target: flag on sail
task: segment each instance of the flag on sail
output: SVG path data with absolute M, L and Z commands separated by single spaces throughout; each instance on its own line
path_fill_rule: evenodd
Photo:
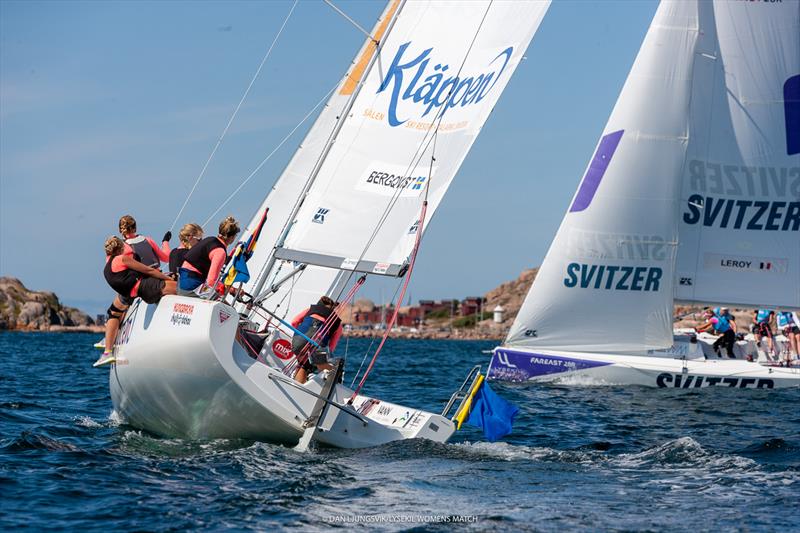
M 224 285 L 229 286 L 237 282 L 245 283 L 250 280 L 250 275 L 246 263 L 253 254 L 262 229 L 266 220 L 269 209 L 266 208 L 258 224 L 247 240 L 239 242 L 233 252 L 228 262 L 227 270 L 224 275 Z
M 479 375 L 469 394 L 461 408 L 454 418 L 459 430 L 464 422 L 472 426 L 482 428 L 486 439 L 493 442 L 511 433 L 514 419 L 519 412 L 519 408 L 499 396 L 490 388 L 483 375 Z

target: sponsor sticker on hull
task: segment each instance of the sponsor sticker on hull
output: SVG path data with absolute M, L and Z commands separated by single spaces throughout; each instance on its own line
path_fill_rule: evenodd
M 656 385 L 660 388 L 682 388 L 684 389 L 717 386 L 735 388 L 743 388 L 770 389 L 774 388 L 774 380 L 766 378 L 729 377 L 694 375 L 688 375 L 664 372 L 660 374 L 656 377 Z
M 194 310 L 194 304 L 176 303 L 173 306 L 173 311 L 170 320 L 171 323 L 176 326 L 186 326 L 191 325 L 192 317 Z
M 488 373 L 489 379 L 508 381 L 522 381 L 541 376 L 582 370 L 610 365 L 611 363 L 591 361 L 536 353 L 517 352 L 499 349 L 494 352 Z
M 284 339 L 278 339 L 273 342 L 272 347 L 272 351 L 275 356 L 282 360 L 286 360 L 290 359 L 293 355 L 291 344 L 288 340 Z

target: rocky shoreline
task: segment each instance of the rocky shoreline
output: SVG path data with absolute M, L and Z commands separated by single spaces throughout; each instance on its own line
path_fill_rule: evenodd
M 104 331 L 103 326 L 97 325 L 89 315 L 75 308 L 63 306 L 53 292 L 28 290 L 17 278 L 0 277 L 0 330 L 66 332 L 83 332 L 100 333 Z M 390 338 L 419 339 L 492 340 L 501 342 L 512 324 L 539 269 L 525 269 L 516 280 L 507 282 L 486 293 L 484 309 L 489 310 L 499 305 L 505 310 L 502 322 L 496 324 L 486 312 L 487 319 L 471 323 L 473 327 L 463 327 L 458 318 L 427 318 L 416 328 L 395 328 L 390 334 Z M 698 326 L 703 320 L 703 306 L 676 306 L 674 310 L 675 328 L 689 328 Z M 355 338 L 369 338 L 383 336 L 383 329 L 347 328 L 346 335 Z M 732 309 L 733 314 L 739 318 L 737 322 L 741 329 L 749 327 L 753 309 Z M 350 322 L 354 309 L 349 307 L 343 314 L 344 322 Z
M 30 331 L 71 332 L 102 332 L 104 327 L 96 325 L 94 320 L 87 314 L 78 309 L 62 305 L 58 298 L 54 293 L 46 291 L 32 291 L 26 288 L 20 280 L 12 277 L 0 277 L 0 330 Z

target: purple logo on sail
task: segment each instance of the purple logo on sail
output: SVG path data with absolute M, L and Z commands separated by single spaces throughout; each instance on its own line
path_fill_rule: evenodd
M 786 130 L 787 154 L 792 155 L 800 153 L 800 75 L 796 75 L 788 79 L 784 85 L 784 99 Z
M 585 210 L 590 204 L 623 134 L 625 130 L 620 130 L 603 136 L 586 173 L 582 181 L 577 194 L 568 212 L 577 212 Z

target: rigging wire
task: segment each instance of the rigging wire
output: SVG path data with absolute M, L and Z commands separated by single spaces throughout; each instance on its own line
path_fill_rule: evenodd
M 442 110 L 427 129 L 416 151 L 412 157 L 405 173 L 407 175 L 415 171 L 428 147 L 433 143 L 435 148 L 435 141 L 443 119 L 450 102 L 455 96 L 455 91 L 451 90 L 442 106 Z M 397 189 L 394 193 L 363 249 L 358 259 L 358 263 L 363 259 L 370 247 L 377 237 L 380 230 L 383 226 L 400 197 L 401 189 Z M 493 2 L 490 2 L 487 7 L 473 37 L 456 74 L 457 79 L 460 76 L 483 26 Z M 432 163 L 434 159 L 434 152 L 431 153 L 432 161 L 426 187 L 426 195 L 432 179 Z M 348 283 L 355 272 L 352 270 L 348 278 Z M 424 222 L 420 220 L 420 225 Z
M 294 360 L 285 366 L 281 371 L 287 375 L 293 375 L 295 369 L 299 369 L 310 357 L 313 352 L 319 347 L 318 344 L 330 333 L 333 326 L 336 322 L 332 317 L 337 317 L 341 321 L 341 316 L 344 309 L 350 302 L 366 279 L 366 275 L 362 275 L 351 288 L 344 300 L 338 303 L 329 317 L 325 321 L 323 325 L 315 334 L 311 340 L 318 345 L 313 347 L 311 343 L 307 343 L 299 353 L 295 355 Z
M 282 33 L 292 14 L 299 0 L 295 0 L 281 26 L 268 49 L 234 111 L 202 168 L 189 193 L 170 227 L 170 232 L 174 229 L 177 222 L 204 175 L 210 163 L 228 131 L 260 73 L 265 63 L 270 56 L 274 47 Z
M 401 303 L 408 286 L 416 258 L 421 242 L 422 233 L 424 229 L 430 186 L 435 158 L 436 142 L 438 138 L 438 133 L 449 103 L 455 95 L 455 91 L 451 91 L 443 105 L 442 111 L 426 132 L 416 152 L 412 158 L 407 174 L 413 171 L 419 163 L 428 146 L 432 146 L 429 174 L 425 190 L 425 195 L 422 205 L 415 243 L 409 258 L 408 268 L 399 298 Z M 396 305 L 390 322 L 386 327 L 383 337 L 362 378 L 349 401 L 351 404 L 364 385 L 368 376 L 372 369 L 381 350 L 385 343 L 398 315 L 400 306 Z M 370 238 L 362 251 L 359 261 L 363 259 L 367 252 L 400 196 L 398 191 L 393 197 L 375 228 Z M 491 1 L 486 9 L 459 68 L 456 77 L 460 76 L 485 21 L 492 3 Z M 349 281 L 355 271 L 351 271 Z
M 339 8 L 330 0 L 322 0 L 327 4 L 339 14 L 343 17 L 359 30 L 376 45 L 380 43 L 366 30 Z
M 256 167 L 242 182 L 220 205 L 208 218 L 203 224 L 204 227 L 207 224 L 218 214 L 220 210 L 228 204 L 250 180 L 293 135 L 308 119 L 330 96 L 336 89 L 340 83 L 338 79 L 336 84 L 326 93 L 302 119 L 280 142 Z
M 352 382 L 351 380 L 350 388 L 354 387 L 356 381 L 368 357 L 371 352 L 375 341 L 378 337 L 372 334 L 370 343 L 366 351 L 358 369 L 354 375 Z M 400 279 L 397 284 L 397 286 L 393 295 L 389 300 L 389 302 L 394 302 L 402 284 L 402 279 Z M 385 303 L 381 301 L 381 305 L 385 305 Z

